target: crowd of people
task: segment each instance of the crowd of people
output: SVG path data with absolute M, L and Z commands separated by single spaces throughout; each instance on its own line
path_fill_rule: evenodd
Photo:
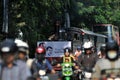
M 54 69 L 50 61 L 45 57 L 47 52 L 45 47 L 43 46 L 39 46 L 36 48 L 35 57 L 34 59 L 30 60 L 29 57 L 29 45 L 25 42 L 21 40 L 15 39 L 6 39 L 2 41 L 0 45 L 0 54 L 1 58 L 0 63 L 0 80 L 41 80 L 40 76 L 39 74 L 40 70 L 45 71 L 48 73 L 53 74 L 58 74 L 58 80 L 62 80 L 62 76 L 63 78 L 61 71 L 57 72 Z M 113 80 L 115 79 L 120 80 L 120 64 L 119 51 L 119 47 L 117 43 L 113 40 L 111 41 L 110 41 L 105 44 L 101 45 L 100 51 L 97 54 L 94 50 L 93 52 L 93 46 L 92 42 L 88 41 L 84 43 L 82 47 L 84 48 L 84 53 L 83 53 L 81 48 L 79 45 L 76 49 L 75 53 L 73 54 L 72 50 L 69 48 L 68 47 L 64 49 L 64 55 L 60 61 L 55 61 L 55 63 L 53 62 L 57 67 L 60 67 L 62 62 L 70 62 L 74 63 L 73 69 L 74 68 L 75 70 L 79 69 L 85 71 L 91 72 L 92 74 L 91 79 L 89 80 Z M 50 47 L 46 49 L 52 49 Z M 30 65 L 26 64 L 29 62 Z

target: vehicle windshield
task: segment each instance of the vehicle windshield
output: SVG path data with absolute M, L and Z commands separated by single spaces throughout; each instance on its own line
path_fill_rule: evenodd
M 108 26 L 94 26 L 93 28 L 93 32 L 105 35 L 107 36 L 108 34 Z

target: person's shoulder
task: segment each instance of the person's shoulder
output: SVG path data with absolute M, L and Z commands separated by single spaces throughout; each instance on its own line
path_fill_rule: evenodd
M 95 52 L 94 52 L 91 54 L 96 56 L 99 55 Z
M 36 65 L 38 63 L 37 59 L 33 59 L 32 63 L 31 61 L 32 65 Z
M 24 68 L 28 67 L 25 61 L 19 60 L 17 60 L 16 63 L 19 67 Z
M 19 65 L 27 64 L 23 61 L 18 59 L 17 61 L 16 59 L 16 64 Z
M 97 53 L 92 53 L 91 56 L 94 57 L 98 57 Z
M 74 57 L 74 55 L 72 54 L 70 54 L 70 57 Z
M 46 59 L 43 61 L 49 63 L 51 62 L 47 59 Z
M 51 64 L 48 59 L 46 59 L 42 62 L 45 63 L 47 65 L 51 65 Z
M 83 54 L 83 53 L 77 57 L 83 57 L 87 55 L 85 54 Z
M 78 59 L 82 59 L 83 60 L 84 59 L 86 55 L 84 54 L 82 54 L 78 56 Z
M 35 59 L 31 59 L 29 58 L 26 62 L 27 65 L 30 69 L 33 64 L 34 62 L 35 64 Z

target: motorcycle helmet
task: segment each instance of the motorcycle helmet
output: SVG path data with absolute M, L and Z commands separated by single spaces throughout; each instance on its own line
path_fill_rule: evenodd
M 64 53 L 68 52 L 69 54 L 71 51 L 71 49 L 67 47 L 67 48 L 64 49 Z
M 42 47 L 37 47 L 36 50 L 36 54 L 45 54 L 45 49 Z
M 17 40 L 16 38 L 15 43 L 16 43 L 18 47 L 18 51 L 21 52 L 26 53 L 24 54 L 29 54 L 29 47 L 27 43 L 21 40 Z
M 83 44 L 83 48 L 86 50 L 87 49 L 91 49 L 93 47 L 92 42 L 88 41 L 90 42 L 86 42 Z
M 36 55 L 35 55 L 38 60 L 40 60 L 40 61 L 45 59 L 45 54 L 46 52 L 44 47 L 37 47 L 36 50 Z
M 67 47 L 67 48 L 64 49 L 64 56 L 69 56 L 71 52 L 71 49 Z
M 109 41 L 106 45 L 106 58 L 112 61 L 116 60 L 117 58 L 118 60 L 118 53 L 119 47 L 116 41 L 112 40 L 114 41 Z
M 15 54 L 17 52 L 18 48 L 15 42 L 13 42 L 15 41 L 11 39 L 8 39 L 4 40 L 2 43 L 1 41 L 0 49 L 0 53 L 3 54 Z

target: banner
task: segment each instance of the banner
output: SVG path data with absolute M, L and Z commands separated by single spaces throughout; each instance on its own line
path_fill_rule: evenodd
M 68 47 L 71 48 L 72 48 L 72 42 L 70 41 L 39 41 L 38 43 L 37 41 L 37 46 L 44 46 L 46 50 L 46 57 L 62 57 L 64 54 L 64 48 Z

